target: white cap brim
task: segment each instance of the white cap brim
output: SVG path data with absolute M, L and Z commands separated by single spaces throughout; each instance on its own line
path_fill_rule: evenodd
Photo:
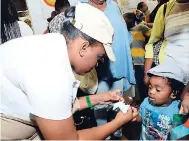
M 111 44 L 104 44 L 104 47 L 107 55 L 110 60 L 114 62 L 115 60 L 116 62 L 116 58 L 114 54 L 113 50 L 111 46 Z

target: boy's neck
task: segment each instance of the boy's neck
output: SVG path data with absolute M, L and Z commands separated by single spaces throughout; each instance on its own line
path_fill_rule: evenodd
M 162 105 L 160 106 L 162 107 L 166 107 L 170 105 L 173 101 L 168 102 L 170 103 L 166 103 Z
M 170 105 L 173 101 L 171 98 L 170 100 L 165 103 L 166 104 L 159 105 L 153 104 L 154 106 L 159 107 L 166 107 Z

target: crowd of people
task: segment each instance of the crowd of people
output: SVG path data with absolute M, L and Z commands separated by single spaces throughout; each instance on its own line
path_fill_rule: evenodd
M 145 2 L 140 2 L 134 11 L 126 13 L 122 13 L 117 2 L 112 0 L 82 0 L 75 6 L 71 6 L 68 0 L 56 0 L 55 5 L 55 11 L 52 12 L 51 17 L 47 19 L 48 23 L 46 34 L 40 35 L 33 35 L 32 29 L 18 19 L 16 9 L 12 0 L 2 0 L 1 42 L 0 49 L 0 88 L 2 101 L 1 102 L 1 139 L 27 139 L 34 140 L 38 139 L 67 140 L 85 140 L 122 139 L 122 128 L 126 123 L 137 122 L 141 123 L 141 129 L 140 140 L 158 140 L 179 139 L 189 135 L 189 21 L 189 0 L 159 0 L 157 5 L 154 10 L 150 12 Z M 138 108 L 127 101 L 127 91 L 135 85 L 141 100 Z M 120 111 L 115 111 L 110 108 L 113 104 L 120 101 L 124 101 L 128 104 L 131 104 L 126 114 Z M 177 125 L 182 133 L 177 136 L 172 133 L 175 129 L 174 116 L 179 116 L 185 119 L 180 125 Z M 81 124 L 88 123 L 84 127 L 78 126 L 78 119 L 81 120 Z M 90 114 L 86 115 L 81 112 L 87 110 Z

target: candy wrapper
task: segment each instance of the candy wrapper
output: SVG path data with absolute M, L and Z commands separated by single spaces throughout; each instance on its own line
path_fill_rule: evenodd
M 121 109 L 119 110 L 124 113 L 125 114 L 126 114 L 130 106 L 131 105 L 127 105 L 122 101 L 120 102 L 118 102 L 114 104 L 113 109 L 114 110 L 116 110 L 117 108 Z

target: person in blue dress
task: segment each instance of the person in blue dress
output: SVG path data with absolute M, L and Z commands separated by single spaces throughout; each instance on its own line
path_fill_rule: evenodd
M 129 33 L 125 22 L 123 18 L 122 13 L 118 5 L 115 1 L 111 0 L 80 0 L 80 2 L 87 2 L 91 5 L 103 11 L 109 20 L 112 25 L 114 29 L 114 36 L 112 45 L 114 53 L 116 57 L 116 61 L 114 62 L 106 60 L 105 61 L 104 63 L 97 68 L 98 77 L 99 81 L 100 79 L 98 88 L 97 93 L 102 93 L 110 90 L 119 89 L 123 92 L 127 91 L 133 85 L 136 83 L 135 80 L 132 61 L 131 53 L 130 48 L 130 44 L 132 40 L 132 36 Z M 106 109 L 107 105 L 97 105 L 95 108 L 95 116 L 97 120 L 97 124 L 100 125 L 105 124 L 107 121 L 107 114 Z M 121 132 L 115 132 L 115 137 L 119 137 L 121 136 Z

